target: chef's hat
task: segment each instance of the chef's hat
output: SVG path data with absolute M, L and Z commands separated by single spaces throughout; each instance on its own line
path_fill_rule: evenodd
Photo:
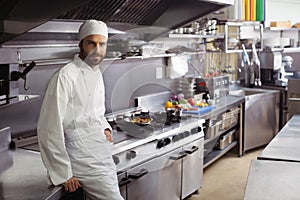
M 79 39 L 80 41 L 86 37 L 90 35 L 96 34 L 106 36 L 104 37 L 108 38 L 108 32 L 106 24 L 104 22 L 95 20 L 87 20 L 80 26 L 79 31 Z

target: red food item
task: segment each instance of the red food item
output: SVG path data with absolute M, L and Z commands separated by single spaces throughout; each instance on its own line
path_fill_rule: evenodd
M 196 105 L 195 104 L 195 100 L 191 97 L 189 98 L 188 99 L 188 103 L 192 106 Z

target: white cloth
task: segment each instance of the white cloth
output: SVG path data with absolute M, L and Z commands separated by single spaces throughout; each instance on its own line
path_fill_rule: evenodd
M 169 57 L 167 67 L 167 76 L 172 79 L 178 78 L 183 76 L 184 75 L 188 72 L 188 67 L 187 58 L 183 56 L 176 56 L 172 57 Z
M 105 99 L 103 79 L 99 68 L 93 69 L 84 62 L 76 55 L 73 61 L 65 66 L 53 75 L 50 80 L 46 91 L 41 109 L 37 127 L 40 150 L 43 162 L 48 172 L 51 183 L 55 185 L 62 184 L 73 176 L 77 177 L 85 191 L 91 189 L 86 187 L 93 179 L 94 190 L 93 199 L 102 199 L 103 195 L 110 196 L 110 199 L 114 199 L 118 200 L 123 199 L 119 193 L 116 175 L 116 169 L 111 154 L 111 145 L 106 139 L 104 132 L 105 128 L 111 128 L 104 116 L 105 110 Z M 103 186 L 115 184 L 108 190 Z M 99 177 L 92 179 L 90 177 Z
M 84 38 L 90 35 L 97 34 L 105 36 L 107 39 L 108 37 L 108 30 L 106 24 L 104 22 L 95 20 L 87 20 L 80 26 L 79 31 L 79 39 L 80 41 Z

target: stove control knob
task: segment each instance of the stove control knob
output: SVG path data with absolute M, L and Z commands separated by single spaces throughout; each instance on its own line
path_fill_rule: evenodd
M 192 128 L 190 132 L 192 133 L 190 134 L 196 134 L 198 131 L 198 127 L 194 128 Z M 201 127 L 200 126 L 200 128 L 201 128 Z
M 133 159 L 135 158 L 137 154 L 134 150 L 131 150 L 126 153 L 126 157 L 128 160 Z
M 165 144 L 164 140 L 162 139 L 160 140 L 158 140 L 157 145 L 158 150 L 159 149 L 163 147 Z
M 179 139 L 183 139 L 184 137 L 184 133 L 183 132 L 178 134 L 179 138 Z
M 120 162 L 120 161 L 119 157 L 115 156 L 114 154 L 112 157 L 114 161 L 114 162 L 117 166 Z
M 175 135 L 172 137 L 172 141 L 175 142 L 179 140 L 179 136 L 178 135 Z
M 165 138 L 164 141 L 164 146 L 165 146 L 171 143 L 171 139 L 169 138 Z
M 198 133 L 201 132 L 202 132 L 202 127 L 200 126 L 198 126 Z
M 184 137 L 186 137 L 190 136 L 190 132 L 189 131 L 185 131 L 184 133 Z

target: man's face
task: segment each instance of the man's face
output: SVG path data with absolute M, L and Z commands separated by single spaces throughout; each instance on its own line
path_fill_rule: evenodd
M 89 35 L 82 40 L 79 46 L 80 46 L 80 58 L 89 65 L 94 68 L 94 67 L 98 66 L 105 56 L 106 55 L 107 43 L 107 38 L 102 35 Z

